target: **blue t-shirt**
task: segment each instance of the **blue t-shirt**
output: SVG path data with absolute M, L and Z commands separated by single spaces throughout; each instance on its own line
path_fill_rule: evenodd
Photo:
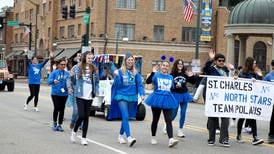
M 28 67 L 28 83 L 31 84 L 41 84 L 41 71 L 44 66 L 48 60 L 44 61 L 46 62 L 35 64 L 31 64 L 33 63 L 29 62 Z
M 271 72 L 270 72 L 265 76 L 263 80 L 267 81 L 274 82 L 274 71 L 273 71 Z
M 163 74 L 158 72 L 153 76 L 152 80 L 154 87 L 154 92 L 161 93 L 165 93 L 170 92 L 173 85 L 173 76 L 168 74 Z
M 69 72 L 68 72 L 64 70 L 60 70 L 58 69 L 54 71 L 49 75 L 48 82 L 49 85 L 52 85 L 51 95 L 63 96 L 67 96 L 68 95 L 67 84 L 67 80 L 70 76 Z M 54 80 L 58 80 L 59 82 L 56 84 L 54 84 Z

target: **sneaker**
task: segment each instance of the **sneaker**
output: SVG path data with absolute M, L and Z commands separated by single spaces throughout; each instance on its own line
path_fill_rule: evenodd
M 70 139 L 71 142 L 74 143 L 76 142 L 76 132 L 72 131 Z
M 222 141 L 224 142 L 220 142 L 221 146 L 226 147 L 230 147 L 230 145 L 228 141 Z
M 88 145 L 87 139 L 86 138 L 82 138 L 81 140 L 81 144 L 85 146 Z
M 26 107 L 29 105 L 25 104 L 24 105 L 24 110 L 25 110 L 29 109 Z
M 173 147 L 178 144 L 179 141 L 177 139 L 171 138 L 169 140 L 168 146 L 169 148 Z
M 268 136 L 268 143 L 270 144 L 274 143 L 274 136 Z
M 252 132 L 250 127 L 245 127 L 244 129 L 243 127 L 243 132 L 246 133 L 251 134 Z
M 151 139 L 151 143 L 152 145 L 156 145 L 158 143 L 155 137 L 152 137 Z
M 120 135 L 120 133 L 118 137 L 118 142 L 121 144 L 125 144 L 126 142 L 126 141 L 123 136 L 124 135 Z
M 258 138 L 256 136 L 252 142 L 253 145 L 258 145 L 264 143 L 263 139 L 260 139 Z
M 131 147 L 136 143 L 136 139 L 131 137 L 130 135 L 127 139 L 129 146 L 130 147 Z
M 39 110 L 36 106 L 34 109 L 35 112 L 39 112 Z
M 52 128 L 53 131 L 57 131 L 57 123 L 53 123 Z
M 182 129 L 179 129 L 177 135 L 178 137 L 182 138 L 186 137 L 185 136 Z
M 216 129 L 216 135 L 219 135 L 220 133 L 220 129 Z
M 70 129 L 73 129 L 74 128 L 74 124 L 70 123 Z
M 58 125 L 57 127 L 57 131 L 61 132 L 65 131 L 64 130 L 61 125 Z
M 211 140 L 209 140 L 208 143 L 208 145 L 213 146 L 215 143 L 215 141 Z
M 166 125 L 164 125 L 163 130 L 162 130 L 165 135 L 167 134 Z
M 241 135 L 238 135 L 236 138 L 237 142 L 240 143 L 244 143 L 244 141 L 242 139 Z

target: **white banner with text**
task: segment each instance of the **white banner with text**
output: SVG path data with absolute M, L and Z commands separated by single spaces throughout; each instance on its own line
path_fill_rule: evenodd
M 209 117 L 219 117 L 242 118 L 255 119 L 259 120 L 270 121 L 271 116 L 272 112 L 274 97 L 274 83 L 265 81 L 246 79 L 240 78 L 236 79 L 229 77 L 211 76 L 207 76 L 206 93 L 205 111 L 205 115 Z

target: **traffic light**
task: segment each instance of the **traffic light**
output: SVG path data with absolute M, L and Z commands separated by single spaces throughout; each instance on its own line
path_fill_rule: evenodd
M 83 34 L 85 35 L 82 35 L 82 40 L 81 45 L 84 46 L 88 46 L 88 43 L 87 34 Z
M 69 16 L 72 18 L 75 18 L 76 14 L 76 10 L 75 5 L 71 5 L 70 8 Z
M 4 25 L 3 22 L 4 18 L 0 17 L 0 29 L 3 29 Z
M 65 5 L 62 9 L 62 17 L 63 19 L 67 19 L 68 17 L 68 7 L 66 6 Z

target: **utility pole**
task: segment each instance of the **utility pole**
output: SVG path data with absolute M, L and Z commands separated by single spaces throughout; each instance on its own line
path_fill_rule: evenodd
M 196 34 L 196 39 L 195 54 L 195 59 L 198 59 L 199 57 L 199 49 L 200 35 L 200 6 L 201 0 L 198 0 L 198 4 L 197 8 L 198 6 L 197 11 L 197 19 Z
M 30 23 L 29 26 L 30 31 L 29 34 L 29 51 L 31 51 L 31 47 L 32 37 L 32 23 Z M 36 55 L 35 54 L 35 56 L 36 56 Z

